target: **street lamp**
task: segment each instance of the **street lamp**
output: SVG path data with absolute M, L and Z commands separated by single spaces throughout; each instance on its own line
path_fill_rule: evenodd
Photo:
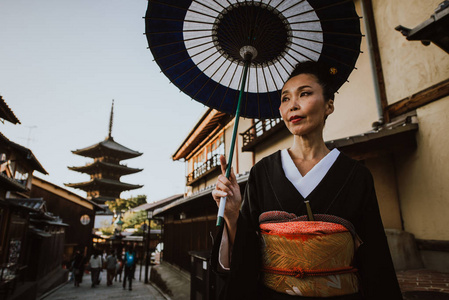
M 151 237 L 151 221 L 153 217 L 153 212 L 152 210 L 148 210 L 147 212 L 147 216 L 149 223 L 147 235 L 146 247 L 145 254 L 146 252 L 145 263 L 145 277 L 144 282 L 149 284 L 148 277 L 149 262 L 150 258 L 149 249 Z
M 121 236 L 122 227 L 124 223 L 121 219 L 121 215 L 118 215 L 118 216 L 114 223 L 115 227 L 115 232 L 113 233 L 117 236 Z

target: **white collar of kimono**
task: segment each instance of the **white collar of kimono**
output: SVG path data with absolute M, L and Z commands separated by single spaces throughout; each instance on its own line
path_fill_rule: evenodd
M 285 175 L 289 181 L 293 184 L 300 194 L 305 198 L 311 193 L 322 180 L 334 163 L 340 154 L 339 150 L 335 148 L 331 151 L 322 159 L 303 177 L 295 165 L 287 149 L 283 149 L 281 152 L 281 161 L 282 165 Z

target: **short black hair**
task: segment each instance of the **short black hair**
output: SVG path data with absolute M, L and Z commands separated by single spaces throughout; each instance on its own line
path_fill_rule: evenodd
M 314 75 L 322 88 L 324 97 L 327 102 L 329 99 L 334 100 L 335 96 L 334 79 L 335 74 L 337 70 L 324 64 L 320 62 L 310 61 L 306 61 L 297 64 L 294 69 L 291 73 L 287 81 L 296 76 L 302 74 L 307 74 Z

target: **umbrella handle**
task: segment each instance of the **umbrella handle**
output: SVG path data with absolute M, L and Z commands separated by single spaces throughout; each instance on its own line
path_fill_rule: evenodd
M 219 225 L 223 224 L 224 218 L 224 214 L 225 206 L 227 198 L 225 197 L 221 197 L 220 200 L 220 204 L 218 212 L 217 222 L 217 226 L 221 226 Z
M 232 138 L 230 150 L 229 158 L 226 170 L 226 176 L 229 180 L 230 177 L 232 163 L 236 137 L 237 135 L 238 126 L 240 115 L 241 102 L 246 81 L 249 65 L 251 61 L 251 55 L 245 61 L 242 81 L 239 96 L 235 118 Z M 222 226 L 224 218 L 224 213 L 226 201 L 226 196 L 221 198 L 217 217 L 217 221 L 216 226 Z
M 226 206 L 227 197 L 221 197 L 220 199 L 220 203 L 218 212 L 217 217 L 217 221 L 216 226 L 220 226 L 223 224 L 224 218 L 225 204 Z M 231 149 L 230 160 L 227 165 L 226 172 L 226 178 L 230 178 L 231 167 L 232 161 L 232 155 L 234 151 L 235 139 L 234 141 L 234 137 L 231 145 Z M 237 125 L 239 124 L 235 125 L 234 124 L 234 129 L 239 126 Z

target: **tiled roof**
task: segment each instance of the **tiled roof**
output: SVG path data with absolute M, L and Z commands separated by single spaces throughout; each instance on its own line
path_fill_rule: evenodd
M 0 142 L 4 143 L 6 146 L 11 148 L 21 155 L 22 158 L 25 163 L 29 163 L 33 170 L 37 170 L 43 174 L 48 174 L 48 173 L 43 167 L 34 155 L 32 151 L 29 149 L 16 143 L 11 141 L 7 138 L 0 132 Z
M 39 213 L 46 213 L 47 211 L 46 206 L 46 202 L 42 199 L 44 198 L 7 198 L 6 201 L 16 206 L 24 207 L 25 208 L 32 212 Z
M 169 204 L 183 197 L 183 194 L 176 194 L 171 196 L 154 202 L 148 203 L 143 204 L 132 209 L 130 210 L 132 211 L 151 210 L 157 209 L 158 208 Z
M 388 124 L 386 124 L 378 129 L 374 129 L 365 133 L 325 142 L 329 149 L 337 148 L 347 155 L 355 159 L 362 160 L 375 154 L 396 152 L 402 149 L 409 149 L 416 146 L 416 141 L 415 134 L 419 128 L 418 121 L 415 114 L 411 112 L 411 114 Z
M 47 189 L 46 185 L 51 187 L 51 191 L 54 192 L 57 190 L 62 191 L 68 195 L 70 197 L 74 197 L 74 198 L 79 200 L 80 201 L 89 203 L 94 206 L 94 208 L 98 210 L 102 210 L 103 208 L 93 201 L 90 200 L 84 197 L 79 196 L 79 195 L 68 190 L 55 184 L 36 176 L 33 176 L 32 182 L 33 186 L 39 186 L 44 189 Z
M 19 120 L 15 115 L 11 109 L 9 107 L 4 100 L 0 94 L 0 118 L 8 121 L 14 124 L 18 124 L 17 123 L 21 124 Z
M 226 124 L 226 120 L 233 118 L 225 113 L 209 108 L 202 116 L 191 131 L 172 156 L 172 160 L 178 160 L 187 157 L 197 146 L 211 135 L 215 134 L 221 130 Z
M 17 204 L 30 208 L 37 211 L 46 211 L 46 209 L 45 205 L 46 205 L 45 201 L 41 198 L 27 199 L 21 198 L 19 199 L 10 199 L 17 202 Z
M 181 198 L 177 200 L 159 208 L 158 208 L 154 211 L 154 215 L 162 214 L 162 213 L 172 209 L 178 206 L 184 205 L 190 202 L 208 195 L 210 196 L 215 187 L 215 185 L 211 185 L 189 196 Z M 247 172 L 243 174 L 237 174 L 237 182 L 240 184 L 246 184 L 247 181 L 249 176 L 249 172 Z

